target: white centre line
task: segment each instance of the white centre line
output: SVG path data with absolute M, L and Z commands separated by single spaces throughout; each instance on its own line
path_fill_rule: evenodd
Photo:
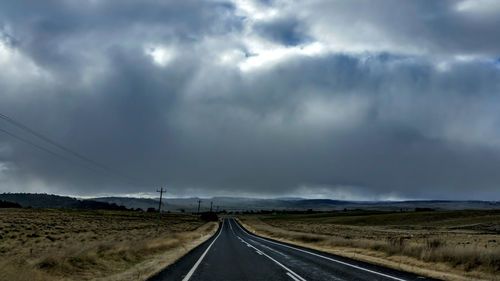
M 216 238 L 215 238 L 207 248 L 205 251 L 194 265 L 188 273 L 182 280 L 183 281 L 188 281 L 191 277 L 203 259 L 211 247 L 215 242 L 222 232 L 224 225 L 224 221 L 226 220 L 223 220 L 221 228 L 219 233 Z
M 284 257 L 284 258 L 288 258 L 288 255 L 285 254 L 279 251 L 268 246 L 263 244 L 263 243 L 255 241 L 256 240 L 249 239 L 249 241 L 254 242 L 254 243 L 271 251 Z
M 341 264 L 361 270 L 374 274 L 395 280 L 402 281 L 406 281 L 406 280 L 382 273 L 364 268 L 359 266 L 344 262 L 331 258 L 324 256 L 308 251 L 283 244 L 264 239 L 253 234 L 251 234 L 253 236 L 258 239 L 274 244 L 292 249 L 306 253 L 312 255 L 325 259 Z M 250 236 L 250 233 L 246 231 L 235 221 L 236 225 L 246 234 Z

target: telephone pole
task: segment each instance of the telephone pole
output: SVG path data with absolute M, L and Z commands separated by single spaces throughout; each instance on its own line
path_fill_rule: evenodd
M 211 201 L 210 210 L 211 213 L 212 211 L 212 209 L 213 201 Z
M 197 213 L 199 216 L 200 210 L 200 206 L 201 200 L 198 200 L 198 208 Z
M 160 192 L 160 197 L 159 206 L 158 211 L 159 209 L 159 213 L 161 213 L 162 195 L 165 191 L 166 193 L 166 190 L 162 188 L 159 188 L 161 189 L 156 191 L 159 192 Z

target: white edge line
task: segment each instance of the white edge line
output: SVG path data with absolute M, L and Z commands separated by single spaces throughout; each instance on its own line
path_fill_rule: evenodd
M 276 260 L 252 245 L 240 237 L 238 236 L 236 237 L 240 238 L 245 244 L 246 242 L 247 246 L 252 248 L 256 250 L 261 252 L 262 254 L 263 255 L 270 259 L 277 264 L 292 274 L 300 280 L 302 281 L 306 281 L 306 280 L 296 273 Z
M 211 243 L 200 257 L 194 265 L 187 274 L 182 280 L 183 281 L 188 281 L 191 277 L 203 259 L 211 247 L 215 242 L 222 232 L 224 225 L 224 219 L 222 222 L 222 225 L 218 235 L 217 236 Z
M 287 275 L 295 281 L 299 281 L 300 280 L 296 278 L 289 272 L 287 272 Z
M 344 262 L 331 258 L 324 256 L 311 252 L 290 246 L 265 239 L 262 238 L 256 235 L 250 233 L 244 230 L 235 219 L 236 224 L 241 230 L 247 234 L 250 234 L 254 236 L 259 239 L 278 245 L 296 250 L 316 256 L 341 264 L 348 266 L 371 273 L 389 278 L 400 281 L 407 281 L 407 280 L 396 277 L 382 273 L 368 269 L 359 266 Z

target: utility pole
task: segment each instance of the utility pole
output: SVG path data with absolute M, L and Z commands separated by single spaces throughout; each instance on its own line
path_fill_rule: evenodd
M 199 216 L 200 210 L 200 206 L 201 200 L 198 200 L 198 208 L 197 213 Z
M 212 211 L 212 209 L 213 201 L 211 201 L 210 210 L 211 213 Z
M 165 191 L 166 193 L 166 190 L 162 188 L 159 188 L 161 189 L 156 191 L 159 192 L 160 192 L 160 197 L 159 206 L 158 211 L 159 209 L 159 213 L 161 213 L 162 195 Z

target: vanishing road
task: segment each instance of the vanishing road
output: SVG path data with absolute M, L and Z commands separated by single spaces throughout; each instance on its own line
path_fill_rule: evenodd
M 389 281 L 400 280 L 434 280 L 409 273 L 369 264 L 342 257 L 261 238 L 248 232 L 234 219 L 224 219 L 218 231 L 213 237 L 149 280 L 217 281 L 222 280 L 281 280 L 294 281 L 317 280 L 367 280 L 371 281 L 380 280 Z

